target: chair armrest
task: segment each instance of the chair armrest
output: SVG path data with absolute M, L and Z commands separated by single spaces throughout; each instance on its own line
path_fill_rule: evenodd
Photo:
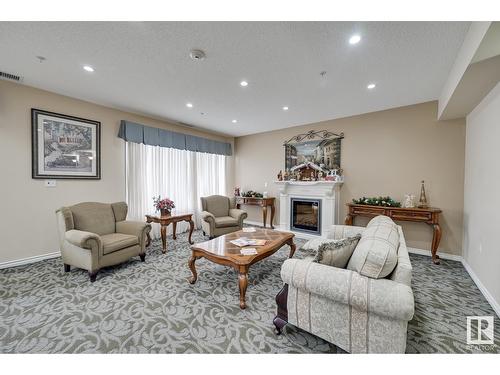
M 145 222 L 139 221 L 121 221 L 116 223 L 116 232 L 118 233 L 137 236 L 140 242 L 144 241 L 146 234 L 151 231 L 151 224 Z
M 206 222 L 210 224 L 214 224 L 215 226 L 215 216 L 211 213 L 207 211 L 202 211 L 201 214 L 201 219 Z
M 240 209 L 236 209 L 234 208 L 229 210 L 229 216 L 230 216 L 238 220 L 241 225 L 243 221 L 248 215 L 246 211 Z
M 284 262 L 281 271 L 281 276 L 284 282 L 300 290 L 326 298 L 343 304 L 351 306 L 357 310 L 375 314 L 389 318 L 408 321 L 412 319 L 414 312 L 414 301 L 412 289 L 406 285 L 387 279 L 373 279 L 360 275 L 354 271 L 329 266 L 306 260 L 289 259 Z
M 327 238 L 330 239 L 342 239 L 344 238 L 356 236 L 358 234 L 362 234 L 365 229 L 365 227 L 356 226 L 340 225 L 332 225 L 330 228 L 329 232 L 327 234 Z
M 102 242 L 100 236 L 94 233 L 83 231 L 73 229 L 65 232 L 65 240 L 74 245 L 81 248 L 92 250 L 98 250 L 102 249 Z

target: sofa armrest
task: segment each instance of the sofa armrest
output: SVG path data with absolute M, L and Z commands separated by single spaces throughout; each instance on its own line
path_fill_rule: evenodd
M 352 307 L 358 310 L 394 319 L 409 321 L 414 316 L 414 300 L 411 288 L 406 285 L 387 279 L 373 279 L 360 275 L 354 271 L 329 266 L 306 260 L 289 259 L 284 262 L 281 271 L 281 277 L 285 283 L 300 290 L 326 298 Z
M 137 236 L 141 245 L 145 242 L 146 234 L 151 231 L 151 224 L 145 222 L 137 221 L 121 221 L 116 223 L 116 232 L 118 233 Z
M 234 208 L 229 210 L 229 216 L 230 216 L 238 220 L 239 224 L 242 225 L 245 218 L 247 218 L 248 215 L 246 211 L 240 209 L 236 209 Z
M 362 234 L 365 229 L 365 227 L 356 226 L 340 225 L 332 225 L 330 228 L 329 232 L 327 234 L 327 238 L 330 239 L 342 239 L 344 238 L 356 236 L 358 234 Z
M 211 213 L 207 211 L 202 211 L 201 214 L 201 220 L 209 224 L 210 230 L 212 233 L 215 229 L 215 216 Z
M 65 240 L 75 246 L 86 249 L 93 250 L 98 250 L 102 249 L 102 242 L 100 236 L 94 233 L 83 231 L 73 229 L 65 232 Z

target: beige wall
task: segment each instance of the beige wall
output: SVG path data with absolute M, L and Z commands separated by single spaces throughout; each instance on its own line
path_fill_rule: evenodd
M 362 196 L 389 195 L 398 200 L 402 200 L 405 193 L 413 193 L 418 197 L 422 178 L 426 181 L 427 194 L 431 204 L 443 209 L 442 221 L 443 235 L 439 251 L 461 255 L 464 172 L 465 119 L 437 122 L 437 101 L 420 104 L 275 131 L 235 138 L 235 184 L 246 190 L 264 191 L 266 181 L 270 195 L 278 197 L 274 182 L 277 174 L 284 166 L 284 155 L 283 142 L 295 135 L 311 130 L 326 130 L 346 133 L 342 145 L 341 165 L 345 172 L 345 182 L 341 190 L 342 218 L 346 215 L 345 203 Z M 409 246 L 429 250 L 432 233 L 431 228 L 423 224 L 405 223 L 403 228 Z M 249 214 L 248 220 L 262 221 L 260 211 L 255 207 L 247 207 Z M 279 216 L 278 206 L 275 222 Z M 356 223 L 363 223 L 362 218 Z
M 500 170 L 497 163 L 500 158 L 500 149 L 497 144 L 500 137 L 500 82 L 467 117 L 466 134 L 465 182 L 464 213 L 464 259 L 487 291 L 485 295 L 500 317 L 500 255 L 498 241 L 498 212 L 500 212 L 500 203 L 496 198 L 500 189 Z
M 125 199 L 125 154 L 124 141 L 117 137 L 120 120 L 125 119 L 145 124 L 228 142 L 234 139 L 204 133 L 192 129 L 105 107 L 17 84 L 0 80 L 0 171 L 1 175 L 0 194 L 1 200 L 0 223 L 0 263 L 54 252 L 58 251 L 56 225 L 54 212 L 58 207 L 84 201 L 117 201 Z M 30 109 L 35 108 L 101 121 L 101 180 L 93 181 L 69 180 L 57 180 L 57 188 L 44 188 L 44 180 L 35 180 L 31 178 L 31 128 Z M 229 163 L 228 184 L 232 187 L 232 159 Z

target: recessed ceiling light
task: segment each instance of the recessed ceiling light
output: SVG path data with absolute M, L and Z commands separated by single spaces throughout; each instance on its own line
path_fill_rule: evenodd
M 94 68 L 88 65 L 84 65 L 86 66 L 83 66 L 83 69 L 88 72 L 94 72 Z
M 246 81 L 242 81 L 241 80 L 240 85 L 244 87 L 248 86 L 248 82 Z
M 232 123 L 237 123 L 237 121 L 238 120 L 234 119 L 233 118 Z
M 376 84 L 372 83 L 370 84 L 368 84 L 367 86 L 368 90 L 369 88 L 370 90 L 375 88 L 376 86 Z
M 349 40 L 349 44 L 353 45 L 359 43 L 361 39 L 361 36 L 356 34 L 356 35 L 351 36 Z
M 290 108 L 287 106 L 285 106 L 281 108 L 285 111 L 286 111 Z
M 193 107 L 193 104 L 192 103 L 188 103 L 187 102 L 186 107 L 191 108 Z

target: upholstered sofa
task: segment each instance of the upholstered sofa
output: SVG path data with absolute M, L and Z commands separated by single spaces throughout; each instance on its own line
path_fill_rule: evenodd
M 130 221 L 126 220 L 128 208 L 126 202 L 119 202 L 110 204 L 93 202 L 84 202 L 72 206 L 59 208 L 56 212 L 59 234 L 61 254 L 65 272 L 69 272 L 71 266 L 87 270 L 89 272 L 90 282 L 95 282 L 98 271 L 103 267 L 114 265 L 122 262 L 134 256 L 140 256 L 141 261 L 145 261 L 145 247 L 147 234 L 151 229 L 151 225 L 144 222 Z
M 369 230 L 362 227 L 333 225 L 328 235 L 328 239 L 340 239 L 361 234 L 361 238 L 345 269 L 314 262 L 312 257 L 285 260 L 281 270 L 281 276 L 285 285 L 276 298 L 279 310 L 274 322 L 279 334 L 286 323 L 290 323 L 331 343 L 350 353 L 404 353 L 406 348 L 407 326 L 414 313 L 414 299 L 411 287 L 412 269 L 403 233 L 401 227 L 394 224 L 391 236 L 393 243 L 388 246 L 395 246 L 397 253 L 392 256 L 395 267 L 386 277 L 377 278 L 386 261 L 383 255 L 371 252 L 376 246 L 370 241 L 381 242 L 384 246 L 391 242 L 384 237 L 390 231 L 385 231 L 383 238 L 363 238 L 363 234 Z M 365 251 L 356 252 L 361 246 Z
M 206 197 L 202 197 L 201 202 L 202 210 L 201 214 L 202 222 L 202 229 L 204 234 L 212 238 L 225 234 L 237 231 L 242 229 L 243 221 L 247 216 L 247 212 L 236 208 L 235 199 L 219 195 L 214 195 Z

